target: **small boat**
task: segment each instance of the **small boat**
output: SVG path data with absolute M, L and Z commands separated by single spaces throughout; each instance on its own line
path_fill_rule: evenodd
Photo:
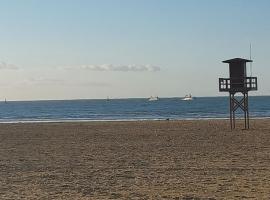
M 185 95 L 185 97 L 181 100 L 188 101 L 193 100 L 193 96 L 192 98 L 191 94 L 187 95 Z
M 150 101 L 155 101 L 159 100 L 159 97 L 158 96 L 154 97 L 152 96 L 147 100 Z

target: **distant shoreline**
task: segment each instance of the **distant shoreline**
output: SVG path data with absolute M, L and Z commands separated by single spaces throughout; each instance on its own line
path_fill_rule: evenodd
M 227 121 L 230 119 L 228 118 L 196 118 L 176 119 L 171 119 L 167 118 L 169 119 L 119 119 L 111 120 L 113 119 L 105 120 L 107 119 L 101 120 L 87 119 L 83 120 L 77 119 L 79 120 L 74 119 L 66 120 L 21 120 L 15 121 L 17 120 L 11 121 L 0 121 L 0 124 L 36 124 L 43 123 L 41 124 L 48 123 L 84 123 L 99 122 L 103 123 L 108 122 L 147 122 L 170 121 L 172 122 L 183 121 Z M 270 118 L 270 117 L 253 117 L 249 119 L 252 121 L 255 120 L 269 120 Z M 244 119 L 242 118 L 238 118 L 237 121 L 241 121 Z

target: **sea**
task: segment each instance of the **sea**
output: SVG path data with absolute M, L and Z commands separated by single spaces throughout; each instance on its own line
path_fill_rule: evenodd
M 78 100 L 53 100 L 31 101 L 14 101 L 0 102 L 0 122 L 3 123 L 26 122 L 55 122 L 78 121 L 126 121 L 149 120 L 186 120 L 209 119 L 225 119 L 229 118 L 229 97 L 198 97 L 191 101 L 184 101 L 179 98 L 161 98 L 157 101 L 150 101 L 146 98 L 114 99 L 100 99 Z M 270 96 L 249 96 L 249 105 L 250 117 L 257 118 L 270 118 Z M 244 115 L 240 111 L 236 113 L 240 117 Z

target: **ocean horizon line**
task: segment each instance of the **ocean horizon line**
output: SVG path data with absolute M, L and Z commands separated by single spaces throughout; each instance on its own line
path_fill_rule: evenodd
M 148 97 L 121 97 L 97 98 L 83 98 L 65 99 L 35 99 L 31 100 L 31 99 L 20 100 L 16 100 L 12 99 L 11 100 L 3 98 L 0 102 L 0 103 L 11 102 L 30 102 L 47 101 L 77 101 L 94 100 L 120 100 L 137 99 L 149 99 L 150 97 L 150 96 Z M 228 97 L 228 95 L 221 95 L 217 96 L 192 96 L 195 98 L 221 98 Z M 184 98 L 184 96 L 176 96 L 172 97 L 160 96 L 156 96 L 159 97 L 161 99 L 171 99 Z M 269 97 L 270 95 L 249 95 L 249 97 Z

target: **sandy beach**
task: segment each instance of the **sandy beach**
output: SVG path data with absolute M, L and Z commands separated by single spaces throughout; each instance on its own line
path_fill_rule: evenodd
M 242 123 L 235 130 L 231 131 L 227 120 L 199 120 L 197 121 L 152 121 L 130 122 L 87 122 L 65 123 L 32 123 L 0 124 L 0 199 L 139 199 L 254 199 L 270 199 L 270 120 L 251 120 L 251 130 L 242 130 Z

